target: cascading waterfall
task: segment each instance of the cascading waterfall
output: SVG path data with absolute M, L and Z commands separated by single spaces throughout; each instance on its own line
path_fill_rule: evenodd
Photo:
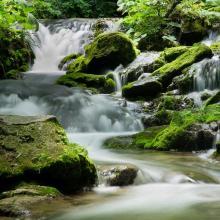
M 201 165 L 201 160 L 193 155 L 182 155 L 173 153 L 135 152 L 128 152 L 124 153 L 111 151 L 103 149 L 103 142 L 110 137 L 131 135 L 143 129 L 139 116 L 135 112 L 136 104 L 128 102 L 126 106 L 122 104 L 121 97 L 106 95 L 92 95 L 88 92 L 81 89 L 65 87 L 53 84 L 62 73 L 58 73 L 58 64 L 63 57 L 71 53 L 83 53 L 83 46 L 90 41 L 91 29 L 94 20 L 76 19 L 78 20 L 62 20 L 39 26 L 39 30 L 33 38 L 35 44 L 33 48 L 36 57 L 31 73 L 26 73 L 23 80 L 10 80 L 0 81 L 0 114 L 23 115 L 39 115 L 52 114 L 56 116 L 66 130 L 70 141 L 79 143 L 86 147 L 91 157 L 101 164 L 125 164 L 130 163 L 138 167 L 142 177 L 133 186 L 121 188 L 117 187 L 96 187 L 86 196 L 81 194 L 76 203 L 82 205 L 75 210 L 65 210 L 56 218 L 60 219 L 117 220 L 129 219 L 151 220 L 158 219 L 162 220 L 177 219 L 183 219 L 188 213 L 194 220 L 201 220 L 201 209 L 209 210 L 210 204 L 219 205 L 219 198 L 220 188 L 216 183 L 220 183 L 220 176 L 216 164 Z M 132 65 L 138 64 L 144 60 L 145 64 L 152 61 L 158 54 L 154 56 L 141 54 Z M 115 72 L 115 79 L 117 83 L 117 90 L 121 89 L 119 68 Z M 218 88 L 220 84 L 214 84 L 215 78 L 203 87 L 210 89 Z M 219 67 L 213 60 L 206 68 L 208 73 Z M 99 200 L 88 205 L 91 200 L 87 199 L 91 195 Z M 210 216 L 206 211 L 202 216 Z M 55 207 L 53 212 L 57 212 L 58 206 Z M 218 217 L 219 209 L 215 208 Z M 81 200 L 86 200 L 86 206 Z M 203 77 L 202 71 L 198 76 Z M 45 204 L 45 206 L 50 205 L 52 202 Z M 50 219 L 56 219 L 55 215 Z M 172 213 L 174 207 L 176 212 Z
M 46 27 L 42 24 L 39 24 L 39 29 L 37 33 L 32 34 L 33 41 L 36 44 L 32 46 L 35 56 L 35 60 L 31 70 L 34 72 L 46 72 L 59 71 L 58 65 L 62 58 L 72 53 L 80 54 L 84 52 L 83 48 L 90 40 L 92 33 L 91 26 L 92 28 L 93 22 L 89 21 L 79 20 L 81 21 L 74 21 L 66 23 L 61 23 L 63 24 L 62 28 L 57 24 L 53 24 Z

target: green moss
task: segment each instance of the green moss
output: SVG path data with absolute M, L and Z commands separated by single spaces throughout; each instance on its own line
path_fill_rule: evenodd
M 73 73 L 65 75 L 60 77 L 57 81 L 58 84 L 63 85 L 70 87 L 80 87 L 98 91 L 102 93 L 110 93 L 114 91 L 115 89 L 115 82 L 111 79 L 106 79 L 105 76 L 101 75 L 98 75 L 81 73 L 77 72 L 79 73 Z
M 138 133 L 134 135 L 128 136 L 124 136 L 111 138 L 105 141 L 104 146 L 105 148 L 118 149 L 142 149 L 149 149 L 151 148 L 151 144 L 154 139 L 159 132 L 166 128 L 166 126 L 154 126 L 156 127 L 151 127 L 146 129 L 145 131 Z
M 82 72 L 91 73 L 95 72 L 98 74 L 102 74 L 107 70 L 116 68 L 119 64 L 126 65 L 133 61 L 136 57 L 136 50 L 131 40 L 124 34 L 120 32 L 115 32 L 111 33 L 104 33 L 95 38 L 93 42 L 85 47 L 85 56 L 82 56 L 76 59 L 73 63 L 68 66 L 68 72 Z
M 95 169 L 93 163 L 88 159 L 87 152 L 78 145 L 69 143 L 64 130 L 54 118 L 23 117 L 19 116 L 1 116 L 0 129 L 0 174 L 1 190 L 12 187 L 21 182 L 36 182 L 43 185 L 53 186 L 64 192 L 73 192 L 80 189 L 85 186 L 88 186 L 94 183 L 96 178 Z
M 62 59 L 58 67 L 60 68 L 58 69 L 62 69 L 65 64 L 67 64 L 73 60 L 79 57 L 81 55 L 77 54 L 71 54 L 67 56 Z
M 163 85 L 165 89 L 170 83 L 171 83 L 173 78 L 179 75 L 181 75 L 182 71 L 183 70 L 194 63 L 199 61 L 207 57 L 208 57 L 212 56 L 212 52 L 209 47 L 206 46 L 202 44 L 200 45 L 194 46 L 189 49 L 184 53 L 178 57 L 178 58 L 171 62 L 167 64 L 166 64 L 157 70 L 153 72 L 153 75 L 158 76 L 159 80 Z

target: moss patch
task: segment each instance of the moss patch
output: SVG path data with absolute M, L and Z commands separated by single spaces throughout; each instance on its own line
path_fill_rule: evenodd
M 127 149 L 151 149 L 152 142 L 158 133 L 166 128 L 168 126 L 154 126 L 156 127 L 152 127 L 148 128 L 144 131 L 134 135 L 130 136 L 126 136 L 116 137 L 106 140 L 104 144 L 105 148 L 118 149 L 122 149 L 126 150 Z

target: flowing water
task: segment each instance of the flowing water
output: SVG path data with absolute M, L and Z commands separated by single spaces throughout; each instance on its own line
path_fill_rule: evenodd
M 125 187 L 109 187 L 102 184 L 94 188 L 92 192 L 86 192 L 75 196 L 62 198 L 50 202 L 38 204 L 32 207 L 34 215 L 32 219 L 58 219 L 69 220 L 73 219 L 104 220 L 131 220 L 135 219 L 142 220 L 184 220 L 188 219 L 203 220 L 218 220 L 220 215 L 220 164 L 195 154 L 148 152 L 141 151 L 135 152 L 130 151 L 126 152 L 108 150 L 103 148 L 103 142 L 108 138 L 133 134 L 144 129 L 136 109 L 138 105 L 130 102 L 125 106 L 121 97 L 106 95 L 93 95 L 85 90 L 55 85 L 56 78 L 66 73 L 58 70 L 57 66 L 62 57 L 70 53 L 77 52 L 83 53 L 83 46 L 90 41 L 92 20 L 72 20 L 70 21 L 61 21 L 50 23 L 47 27 L 41 24 L 38 32 L 34 37 L 35 44 L 34 49 L 36 57 L 32 70 L 24 75 L 24 79 L 19 81 L 7 80 L 0 82 L 0 114 L 29 115 L 40 115 L 51 114 L 55 115 L 66 130 L 70 141 L 79 143 L 87 149 L 91 158 L 98 164 L 133 164 L 140 170 L 133 186 Z M 120 86 L 118 82 L 118 91 Z

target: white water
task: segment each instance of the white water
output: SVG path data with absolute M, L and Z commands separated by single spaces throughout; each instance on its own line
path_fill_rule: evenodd
M 39 29 L 37 33 L 32 34 L 33 41 L 36 43 L 32 46 L 34 53 L 36 57 L 34 63 L 31 70 L 36 72 L 49 72 L 58 71 L 58 65 L 61 60 L 66 56 L 72 53 L 78 54 L 84 52 L 84 46 L 89 42 L 90 38 L 89 38 L 92 34 L 91 27 L 92 23 L 81 21 L 79 22 L 72 22 L 71 26 L 68 25 L 63 28 L 57 27 L 53 25 L 54 30 L 50 30 L 50 27 L 45 27 L 43 24 L 39 24 Z

